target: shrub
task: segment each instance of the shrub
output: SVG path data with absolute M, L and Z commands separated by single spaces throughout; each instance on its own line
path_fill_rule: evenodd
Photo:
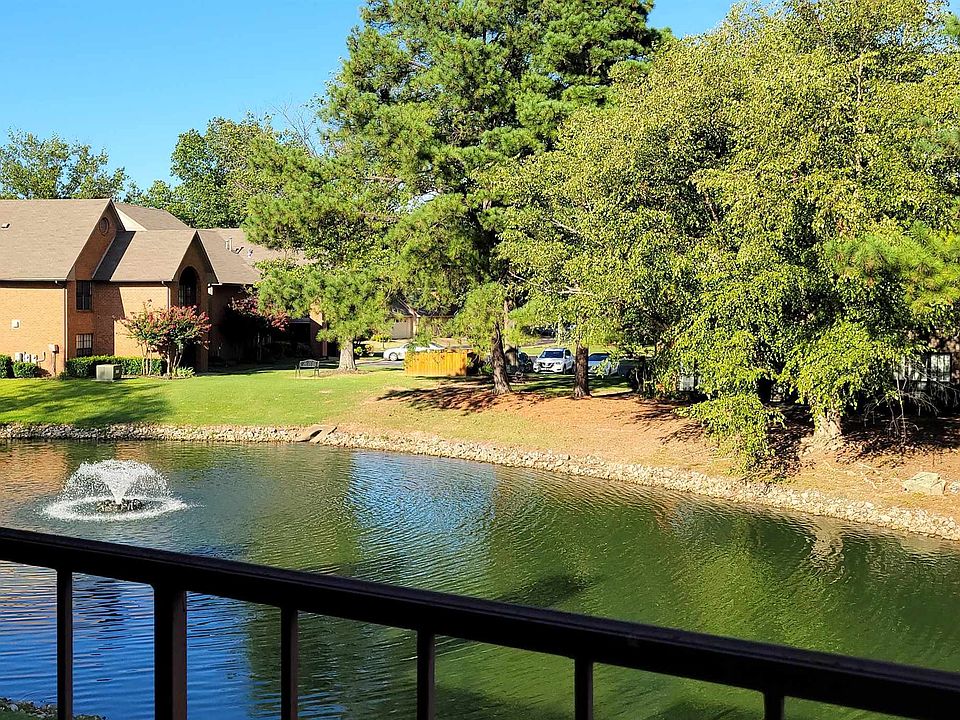
M 0 355 L 0 379 L 9 378 L 12 376 L 12 358 L 7 355 Z
M 125 318 L 121 321 L 127 331 L 128 336 L 135 340 L 139 347 L 156 353 L 167 358 L 168 372 L 173 373 L 177 368 L 187 346 L 192 344 L 202 347 L 209 347 L 209 341 L 207 335 L 210 329 L 209 318 L 205 312 L 199 312 L 194 306 L 175 306 L 153 310 L 145 304 L 143 310 Z
M 144 359 L 140 357 L 106 356 L 89 356 L 74 358 L 65 362 L 65 372 L 68 377 L 78 378 L 95 377 L 97 364 L 108 364 L 121 365 L 123 375 L 141 375 L 144 364 Z M 148 374 L 159 375 L 165 372 L 165 361 L 159 358 L 151 358 L 149 362 Z
M 173 377 L 177 379 L 182 379 L 195 377 L 195 371 L 193 367 L 187 366 L 178 366 L 173 373 Z
M 12 362 L 13 377 L 18 378 L 34 378 L 39 377 L 42 373 L 41 367 L 38 364 L 30 362 Z

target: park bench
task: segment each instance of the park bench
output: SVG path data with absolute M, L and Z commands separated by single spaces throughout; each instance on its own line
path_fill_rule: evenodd
M 300 360 L 296 367 L 296 376 L 299 377 L 302 371 L 311 370 L 313 375 L 316 376 L 319 374 L 319 369 L 320 365 L 318 361 L 314 359 L 308 359 L 304 360 Z

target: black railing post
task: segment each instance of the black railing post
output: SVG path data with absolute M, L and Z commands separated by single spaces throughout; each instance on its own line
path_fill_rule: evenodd
M 764 720 L 783 720 L 785 709 L 784 698 L 782 694 L 775 692 L 768 692 L 764 694 Z
M 436 708 L 435 697 L 435 635 L 431 632 L 421 629 L 417 634 L 417 720 L 434 720 Z
M 69 569 L 57 569 L 57 615 L 56 619 L 57 633 L 57 714 L 58 720 L 73 720 L 73 575 Z
M 575 661 L 575 720 L 592 720 L 593 716 L 593 664 L 590 660 L 578 658 Z
M 281 720 L 298 720 L 299 644 L 298 610 L 284 606 L 281 610 Z
M 187 714 L 186 592 L 162 586 L 154 586 L 154 630 L 155 720 L 186 720 Z

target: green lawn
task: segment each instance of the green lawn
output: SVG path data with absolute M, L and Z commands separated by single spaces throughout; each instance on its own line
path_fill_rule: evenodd
M 194 425 L 213 425 L 217 424 L 294 426 L 314 423 L 355 421 L 398 428 L 408 427 L 413 418 L 402 410 L 417 414 L 417 427 L 428 423 L 431 410 L 449 410 L 461 402 L 466 410 L 476 387 L 474 380 L 450 381 L 406 376 L 400 368 L 368 367 L 355 374 L 337 374 L 327 370 L 318 377 L 296 377 L 292 369 L 266 369 L 206 374 L 193 378 L 173 381 L 155 378 L 129 378 L 116 383 L 100 383 L 90 380 L 14 379 L 0 380 L 0 422 L 61 423 L 83 426 L 100 426 L 114 423 L 143 422 Z M 546 395 L 568 394 L 572 379 L 568 376 L 532 376 L 516 389 Z M 623 391 L 622 383 L 602 381 L 596 385 L 597 393 Z M 405 400 L 386 411 L 377 401 L 386 398 Z
M 445 380 L 407 376 L 402 370 L 369 364 L 357 374 L 338 374 L 326 369 L 319 377 L 296 377 L 292 369 L 264 369 L 207 374 L 185 380 L 126 379 L 116 383 L 99 383 L 92 380 L 0 380 L 0 422 L 59 423 L 91 427 L 134 422 L 183 425 L 256 425 L 301 426 L 316 423 L 336 424 L 372 432 L 419 431 L 453 439 L 523 445 L 531 447 L 553 446 L 556 440 L 544 431 L 542 420 L 529 413 L 520 413 L 510 406 L 491 405 L 491 396 L 475 378 Z M 571 376 L 533 376 L 514 386 L 520 394 L 541 397 L 569 395 L 572 383 Z M 622 382 L 603 381 L 595 385 L 595 394 L 622 394 L 627 388 Z
M 431 381 L 405 377 L 400 370 L 379 370 L 343 375 L 326 372 L 319 377 L 296 377 L 294 371 L 269 369 L 232 373 L 213 373 L 182 380 L 167 380 L 155 378 L 129 378 L 116 383 L 100 383 L 90 380 L 0 380 L 0 422 L 45 422 L 95 426 L 125 422 L 150 422 L 195 425 L 227 424 L 250 425 L 297 425 L 336 419 L 348 413 L 357 404 L 382 394 L 399 382 L 403 388 L 416 388 Z

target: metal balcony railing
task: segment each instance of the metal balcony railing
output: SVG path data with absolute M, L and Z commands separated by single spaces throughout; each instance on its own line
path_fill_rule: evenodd
M 954 718 L 960 713 L 960 674 L 720 637 L 357 580 L 143 548 L 0 528 L 0 561 L 54 569 L 57 573 L 57 668 L 59 719 L 72 718 L 73 672 L 72 594 L 73 574 L 80 573 L 151 585 L 154 589 L 155 717 L 159 720 L 184 720 L 187 716 L 187 591 L 281 608 L 281 718 L 295 720 L 298 709 L 298 613 L 310 613 L 411 630 L 417 632 L 417 719 L 432 720 L 435 715 L 435 637 L 442 636 L 567 657 L 574 663 L 575 719 L 588 720 L 593 716 L 593 665 L 604 664 L 747 689 L 762 694 L 765 720 L 782 720 L 787 697 L 920 719 Z

